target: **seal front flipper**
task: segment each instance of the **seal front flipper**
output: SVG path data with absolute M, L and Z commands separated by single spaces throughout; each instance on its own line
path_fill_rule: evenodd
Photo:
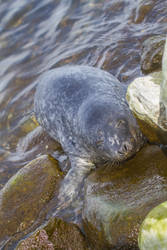
M 84 182 L 84 179 L 89 175 L 90 171 L 94 169 L 96 167 L 95 166 L 92 162 L 88 162 L 86 159 L 77 157 L 70 157 L 71 164 L 71 168 L 65 177 L 61 184 L 58 197 L 58 203 L 56 207 L 56 209 L 53 215 L 56 216 L 66 218 L 66 220 L 73 220 L 72 216 L 73 217 L 75 217 L 75 213 L 81 209 L 82 203 L 82 194 Z

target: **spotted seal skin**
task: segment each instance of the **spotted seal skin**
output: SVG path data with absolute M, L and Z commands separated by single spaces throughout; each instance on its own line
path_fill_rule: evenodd
M 130 111 L 125 98 L 126 88 L 112 75 L 102 70 L 93 67 L 85 66 L 66 66 L 51 70 L 45 73 L 39 78 L 35 96 L 35 100 L 34 104 L 36 117 L 41 126 L 48 132 L 50 136 L 60 143 L 71 161 L 71 167 L 64 180 L 61 186 L 59 196 L 59 200 L 67 204 L 75 199 L 79 191 L 84 179 L 90 172 L 94 168 L 107 162 L 111 163 L 124 161 L 136 153 L 142 147 L 144 140 L 136 121 Z

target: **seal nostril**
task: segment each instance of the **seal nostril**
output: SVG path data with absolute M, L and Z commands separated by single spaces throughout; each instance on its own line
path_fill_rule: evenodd
M 128 151 L 128 147 L 127 144 L 124 144 L 123 147 L 124 150 L 127 151 Z
M 125 142 L 122 146 L 122 151 L 126 153 L 132 150 L 132 148 L 131 144 L 130 144 L 127 142 Z
M 124 147 L 126 151 L 128 151 L 128 147 L 125 143 Z

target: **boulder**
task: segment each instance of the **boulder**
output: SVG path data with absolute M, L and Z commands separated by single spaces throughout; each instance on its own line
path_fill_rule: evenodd
M 152 73 L 146 76 L 137 78 L 130 84 L 128 88 L 126 97 L 130 108 L 137 119 L 142 131 L 146 136 L 150 142 L 157 143 L 167 144 L 167 69 L 167 41 L 166 39 L 162 61 L 162 71 Z
M 158 136 L 162 129 L 162 133 L 164 131 L 163 130 L 158 123 L 159 118 L 160 114 L 159 102 L 160 100 L 160 84 L 162 80 L 162 72 L 155 72 L 145 76 L 136 78 L 128 87 L 126 97 L 130 108 L 137 120 L 144 135 L 148 138 L 150 142 L 160 142 L 159 136 Z
M 107 168 L 95 171 L 90 174 L 85 183 L 84 205 L 82 214 L 84 231 L 92 248 L 96 250 L 106 249 L 122 249 L 126 250 L 131 249 L 138 249 L 138 234 L 140 226 L 146 215 L 153 207 L 166 200 L 167 192 L 167 171 L 166 167 L 167 161 L 166 157 L 158 146 L 146 146 L 133 158 L 123 163 L 119 166 L 108 166 Z
M 5 249 L 14 249 L 15 244 L 26 235 L 32 232 L 44 223 L 49 212 L 56 204 L 52 202 L 58 191 L 59 184 L 63 177 L 61 172 L 58 167 L 57 161 L 51 158 L 46 155 L 43 155 L 34 160 L 29 163 L 24 167 L 17 172 L 6 184 L 0 192 L 0 248 L 5 246 Z M 49 205 L 51 201 L 52 206 Z
M 167 248 L 167 201 L 164 202 L 153 209 L 149 213 L 142 224 L 139 235 L 139 239 L 138 239 L 140 250 L 166 250 Z
M 162 59 L 162 78 L 163 78 L 161 82 L 160 89 L 160 110 L 159 123 L 162 128 L 167 131 L 167 38 L 166 40 L 164 50 L 163 56 Z
M 17 246 L 17 250 L 33 249 L 40 250 L 45 249 L 52 250 L 57 249 L 68 250 L 75 249 L 84 250 L 88 250 L 89 248 L 85 239 L 83 235 L 80 231 L 76 225 L 62 221 L 61 219 L 55 218 L 56 219 L 51 219 L 48 225 L 36 232 L 28 238 L 24 240 Z

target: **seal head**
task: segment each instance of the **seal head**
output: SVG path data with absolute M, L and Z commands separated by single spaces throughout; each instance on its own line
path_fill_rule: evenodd
M 143 138 L 141 133 L 135 120 L 130 111 L 127 107 L 118 110 L 118 106 L 114 103 L 111 102 L 111 98 L 106 96 L 95 98 L 90 100 L 82 108 L 79 113 L 80 119 L 80 126 L 82 130 L 82 134 L 85 147 L 89 146 L 89 150 L 91 157 L 92 162 L 96 164 L 108 161 L 109 162 L 120 162 L 130 157 L 140 149 L 143 142 Z

